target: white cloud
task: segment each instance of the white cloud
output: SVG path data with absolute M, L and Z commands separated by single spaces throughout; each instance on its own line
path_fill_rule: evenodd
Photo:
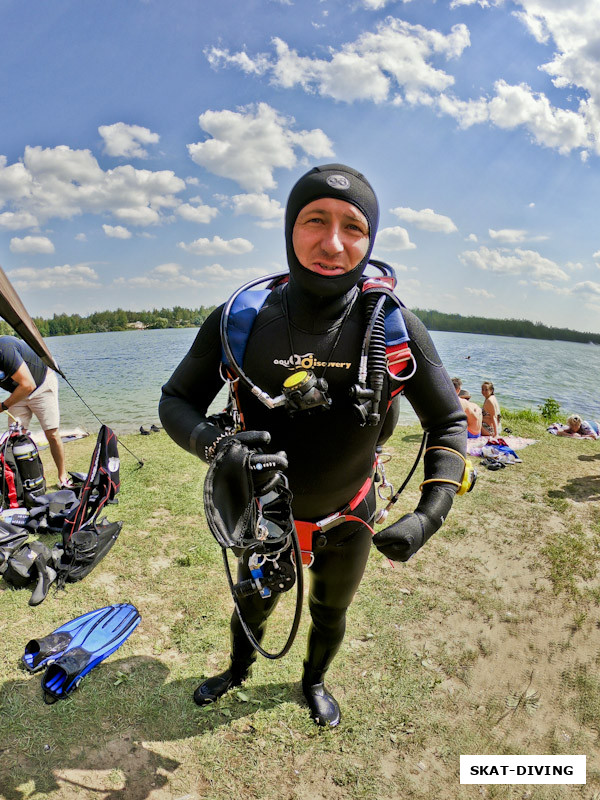
M 361 0 L 361 3 L 364 8 L 371 10 L 379 10 L 395 0 Z
M 30 227 L 36 227 L 38 223 L 37 218 L 28 212 L 10 212 L 8 211 L 0 214 L 0 228 L 8 230 L 17 230 Z
M 409 267 L 399 262 L 389 261 L 387 263 L 393 268 L 396 273 L 401 272 L 405 272 L 412 271 L 414 272 L 419 270 L 415 267 Z M 377 274 L 377 270 L 374 270 L 373 273 L 375 275 Z
M 476 242 L 478 241 L 478 237 L 474 233 L 470 233 L 465 239 L 465 241 Z
M 413 225 L 418 228 L 432 232 L 450 233 L 455 232 L 457 228 L 453 221 L 447 216 L 435 213 L 432 209 L 426 208 L 419 211 L 410 208 L 402 207 L 397 207 L 389 210 L 402 221 Z
M 233 65 L 246 72 L 262 75 L 270 72 L 272 84 L 285 88 L 291 88 L 299 84 L 304 90 L 346 102 L 365 100 L 381 103 L 389 99 L 396 90 L 402 90 L 410 103 L 423 93 L 431 92 L 438 94 L 454 83 L 453 77 L 442 70 L 434 68 L 429 62 L 435 57 L 458 58 L 470 43 L 467 26 L 456 24 L 448 35 L 391 17 L 378 24 L 375 32 L 365 32 L 355 41 L 343 45 L 339 51 L 332 50 L 330 59 L 319 59 L 300 55 L 279 38 L 273 38 L 275 51 L 274 58 L 262 53 L 251 59 L 245 52 L 230 54 L 228 50 L 213 48 L 205 54 L 213 67 Z
M 202 204 L 200 197 L 192 198 L 189 203 L 185 203 L 179 206 L 176 210 L 176 214 L 186 221 L 203 224 L 208 224 L 217 216 L 219 212 L 217 208 Z
M 85 264 L 73 265 L 66 265 L 43 269 L 23 268 L 8 271 L 7 274 L 17 291 L 32 290 L 44 290 L 64 288 L 72 289 L 87 288 L 95 288 L 101 285 L 97 274 L 94 269 Z
M 216 263 L 200 269 L 193 270 L 192 274 L 204 278 L 208 281 L 215 281 L 234 280 L 242 282 L 246 282 L 256 277 L 260 277 L 265 274 L 264 268 L 226 268 Z
M 525 281 L 519 283 L 525 286 L 529 285 L 542 291 L 552 292 L 557 295 L 564 296 L 572 295 L 571 289 L 564 287 L 559 287 L 545 280 L 530 280 L 529 282 Z
M 560 89 L 575 88 L 585 93 L 575 110 L 553 106 L 545 94 L 534 92 L 527 84 L 511 85 L 500 79 L 495 86 L 495 96 L 490 100 L 485 99 L 462 101 L 450 96 L 439 97 L 438 108 L 456 118 L 462 127 L 488 121 L 502 128 L 511 129 L 521 126 L 528 130 L 536 143 L 567 153 L 579 148 L 583 161 L 587 160 L 590 151 L 600 155 L 600 4 L 595 0 L 515 0 L 522 10 L 514 13 L 540 44 L 553 45 L 555 49 L 551 60 L 539 67 L 551 77 L 555 86 Z M 475 0 L 454 0 L 452 6 L 470 4 Z
M 82 232 L 75 235 L 75 240 L 81 242 L 86 242 L 87 240 L 87 235 Z
M 130 288 L 137 288 L 158 289 L 162 291 L 168 291 L 178 289 L 195 289 L 202 288 L 205 284 L 184 272 L 182 266 L 176 263 L 172 262 L 159 265 L 144 274 L 129 278 L 122 277 L 115 280 L 113 284 L 119 287 Z
M 132 236 L 131 232 L 126 228 L 122 226 L 114 226 L 103 224 L 102 227 L 107 237 L 112 238 L 123 239 L 130 239 Z
M 98 130 L 104 142 L 104 152 L 111 156 L 133 158 L 148 158 L 148 152 L 140 145 L 157 144 L 160 138 L 158 134 L 152 132 L 147 128 L 136 125 L 129 125 L 121 121 L 112 125 L 99 126 Z
M 542 93 L 534 92 L 527 84 L 509 85 L 505 80 L 498 80 L 495 85 L 496 95 L 489 103 L 488 107 L 490 120 L 500 128 L 513 129 L 521 125 L 528 129 L 537 143 L 553 148 L 564 154 L 576 148 L 585 148 L 590 144 L 589 135 L 584 116 L 579 112 L 553 107 L 547 97 Z
M 596 264 L 600 269 L 600 250 L 599 250 L 595 252 L 592 257 L 596 260 Z
M 537 251 L 517 249 L 511 251 L 506 248 L 492 250 L 482 245 L 478 250 L 464 251 L 458 256 L 465 266 L 471 266 L 486 271 L 508 275 L 526 275 L 541 279 L 567 281 L 568 277 L 567 273 L 554 262 L 542 256 Z
M 588 119 L 587 107 L 582 103 L 577 111 L 567 110 L 553 106 L 543 93 L 534 92 L 527 84 L 509 85 L 505 80 L 499 80 L 494 84 L 495 94 L 490 100 L 482 98 L 475 100 L 462 101 L 450 95 L 441 94 L 436 101 L 436 105 L 439 110 L 454 117 L 462 128 L 467 128 L 475 124 L 490 122 L 500 128 L 510 130 L 521 126 L 528 130 L 537 144 L 556 149 L 564 155 L 575 149 L 594 147 L 594 130 Z
M 450 8 L 453 9 L 462 6 L 469 6 L 477 4 L 482 8 L 488 8 L 492 6 L 498 6 L 502 4 L 505 0 L 453 0 L 450 4 Z
M 245 189 L 260 191 L 277 186 L 272 174 L 275 168 L 293 168 L 297 163 L 296 148 L 302 149 L 309 156 L 317 158 L 332 156 L 333 152 L 330 140 L 320 129 L 295 132 L 291 129 L 295 120 L 281 115 L 265 102 L 232 111 L 207 111 L 199 116 L 199 124 L 210 137 L 204 141 L 188 145 L 188 151 L 193 161 L 214 174 L 234 180 Z
M 554 84 L 560 88 L 572 86 L 587 90 L 597 109 L 600 99 L 600 4 L 595 0 L 570 0 L 564 3 L 559 0 L 517 0 L 523 11 L 515 14 L 526 26 L 538 42 L 546 44 L 552 39 L 556 48 L 551 61 L 540 67 L 551 76 Z
M 199 238 L 189 243 L 179 242 L 177 246 L 186 251 L 195 255 L 238 255 L 247 253 L 253 250 L 253 244 L 247 240 L 242 238 L 236 238 L 229 240 L 225 240 L 218 236 L 214 236 L 212 240 L 205 238 Z
M 591 281 L 584 281 L 577 284 L 572 288 L 571 293 L 584 296 L 594 295 L 595 296 L 600 296 L 600 283 L 595 282 Z
M 256 217 L 262 221 L 258 223 L 261 227 L 274 227 L 282 224 L 284 217 L 284 210 L 279 202 L 271 198 L 266 193 L 250 193 L 235 195 L 230 199 L 233 205 L 235 215 L 243 215 L 245 214 Z
M 544 241 L 548 239 L 548 236 L 541 235 L 531 236 L 526 230 L 520 229 L 505 229 L 495 230 L 490 228 L 488 231 L 490 238 L 499 243 L 512 244 L 517 244 L 526 241 Z
M 527 230 L 511 229 L 502 229 L 500 230 L 488 229 L 489 237 L 501 243 L 519 243 L 525 241 L 527 238 Z
M 398 226 L 381 229 L 377 234 L 376 241 L 376 248 L 386 251 L 390 251 L 415 249 L 416 245 L 410 241 L 409 234 L 405 228 Z
M 26 236 L 22 238 L 15 237 L 10 240 L 10 251 L 19 254 L 25 253 L 36 254 L 44 254 L 53 253 L 55 250 L 53 243 L 49 238 L 42 236 Z
M 448 34 L 391 17 L 379 23 L 374 31 L 368 31 L 336 50 L 332 46 L 327 59 L 303 55 L 279 38 L 273 38 L 274 52 L 254 55 L 217 48 L 204 51 L 213 68 L 231 66 L 257 76 L 268 76 L 273 85 L 289 89 L 298 86 L 308 93 L 315 93 L 349 103 L 362 100 L 378 103 L 425 105 L 453 117 L 462 129 L 485 122 L 506 130 L 525 129 L 536 144 L 558 150 L 563 155 L 577 149 L 585 162 L 592 151 L 600 155 L 600 4 L 597 0 L 513 0 L 524 10 L 516 13 L 539 42 L 556 46 L 552 60 L 539 68 L 549 74 L 558 89 L 574 87 L 586 93 L 574 109 L 552 105 L 546 94 L 534 91 L 527 83 L 511 85 L 502 79 L 496 81 L 492 96 L 462 99 L 452 94 L 453 76 L 436 65 L 440 59 L 458 58 L 470 44 L 469 29 L 463 24 L 455 25 Z M 503 5 L 504 0 L 453 0 L 451 8 L 479 3 L 482 7 Z M 362 0 L 373 8 L 383 8 L 387 0 Z
M 7 203 L 13 213 L 30 215 L 42 223 L 52 218 L 68 219 L 85 213 L 100 214 L 109 213 L 123 223 L 142 226 L 157 224 L 163 219 L 164 213 L 180 204 L 177 194 L 185 189 L 185 183 L 170 170 L 158 171 L 138 170 L 129 165 L 123 165 L 111 170 L 103 171 L 89 150 L 73 150 L 67 146 L 61 145 L 53 148 L 26 147 L 22 161 L 8 166 L 5 157 L 0 156 L 0 208 Z
M 469 287 L 465 287 L 465 292 L 470 295 L 476 297 L 487 299 L 492 299 L 496 296 L 485 289 L 477 289 Z

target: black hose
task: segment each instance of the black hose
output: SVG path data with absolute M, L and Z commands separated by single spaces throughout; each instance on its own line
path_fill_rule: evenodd
M 368 367 L 367 371 L 369 388 L 373 391 L 373 397 L 371 401 L 371 413 L 368 420 L 369 425 L 378 425 L 380 418 L 379 407 L 383 390 L 384 380 L 387 369 L 384 305 L 385 296 L 381 296 L 373 312 L 373 325 L 368 352 Z
M 293 644 L 299 627 L 301 617 L 304 591 L 302 555 L 296 530 L 293 527 L 291 535 L 296 569 L 297 581 L 295 614 L 289 635 L 281 650 L 276 653 L 270 653 L 263 649 L 249 627 L 244 618 L 235 593 L 233 580 L 227 557 L 226 547 L 222 549 L 226 575 L 237 614 L 243 629 L 251 645 L 263 656 L 268 659 L 275 660 L 285 656 Z
M 88 410 L 101 425 L 105 424 L 93 410 L 75 388 L 68 378 L 62 373 L 60 373 L 78 398 Z M 144 465 L 144 461 L 136 455 L 117 437 L 116 437 L 119 444 L 137 460 L 139 469 Z

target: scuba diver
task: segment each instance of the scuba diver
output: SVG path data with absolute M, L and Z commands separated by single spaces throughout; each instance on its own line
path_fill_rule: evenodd
M 296 525 L 308 525 L 312 548 L 308 605 L 311 619 L 301 687 L 313 718 L 318 725 L 333 727 L 340 722 L 340 706 L 324 684 L 325 675 L 344 639 L 347 611 L 362 578 L 372 544 L 392 561 L 407 561 L 442 526 L 465 475 L 466 419 L 449 377 L 423 324 L 402 305 L 399 313 L 412 360 L 396 378 L 385 358 L 387 338 L 383 343 L 384 360 L 376 388 L 358 380 L 366 329 L 374 340 L 372 306 L 382 294 L 370 295 L 363 274 L 375 243 L 379 214 L 377 197 L 365 176 L 345 165 L 331 164 L 312 168 L 293 187 L 286 206 L 285 235 L 289 276 L 272 287 L 244 338 L 243 373 L 246 380 L 228 379 L 235 392 L 240 431 L 224 430 L 217 417 L 208 417 L 208 407 L 224 384 L 221 330 L 229 305 L 219 306 L 204 323 L 192 346 L 163 388 L 159 411 L 164 428 L 177 444 L 210 464 L 216 458 L 229 458 L 233 437 L 254 474 L 268 483 L 269 475 L 285 472 L 292 494 L 291 506 Z M 400 388 L 413 407 L 427 436 L 421 497 L 416 509 L 374 535 L 369 525 L 376 515 L 376 495 L 373 477 L 377 451 L 391 435 L 398 418 Z M 231 662 L 223 672 L 200 683 L 193 696 L 198 705 L 210 704 L 247 678 L 258 653 L 244 632 L 244 620 L 258 643 L 262 640 L 267 621 L 280 595 L 274 592 L 267 599 L 256 592 L 240 599 L 231 619 Z M 309 381 L 311 402 L 264 403 L 264 397 L 289 396 L 290 383 Z M 238 559 L 238 574 L 241 579 L 250 575 L 246 557 Z M 341 511 L 333 528 L 322 524 L 324 518 Z M 396 311 L 401 304 L 386 297 Z

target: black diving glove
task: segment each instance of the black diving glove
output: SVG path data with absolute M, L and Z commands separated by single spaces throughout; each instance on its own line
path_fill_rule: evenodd
M 373 543 L 385 556 L 394 561 L 404 562 L 410 559 L 442 525 L 452 505 L 454 494 L 446 489 L 433 486 L 425 490 L 415 512 L 404 515 L 401 519 L 376 534 L 373 538 Z
M 232 448 L 228 444 L 229 457 L 239 463 L 239 468 L 246 464 L 251 473 L 255 495 L 260 496 L 268 493 L 279 480 L 279 473 L 288 467 L 287 455 L 283 450 L 273 454 L 266 454 L 262 452 L 262 446 L 270 444 L 271 436 L 268 431 L 242 431 L 233 435 L 222 438 L 217 441 L 215 447 L 215 455 L 221 451 L 225 445 L 233 439 L 241 444 L 243 448 Z
M 276 500 L 283 501 L 278 504 L 272 500 L 262 507 L 264 517 L 275 522 L 287 530 L 291 525 L 291 494 L 282 471 L 288 467 L 286 453 L 265 454 L 256 450 L 262 445 L 269 445 L 270 433 L 263 431 L 244 431 L 239 433 L 221 438 L 216 444 L 214 456 L 211 461 L 204 484 L 204 506 L 207 520 L 211 531 L 221 546 L 225 548 L 231 547 L 236 556 L 240 555 L 249 542 L 255 540 L 258 509 L 256 498 L 263 498 L 273 489 L 277 490 Z

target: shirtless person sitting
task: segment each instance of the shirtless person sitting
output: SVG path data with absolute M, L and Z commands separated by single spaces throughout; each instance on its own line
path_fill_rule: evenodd
M 466 390 L 462 390 L 462 381 L 458 378 L 453 378 L 452 381 L 462 407 L 466 414 L 467 418 L 467 432 L 468 438 L 477 438 L 481 436 L 482 416 L 482 410 L 477 404 L 470 402 L 470 393 Z

